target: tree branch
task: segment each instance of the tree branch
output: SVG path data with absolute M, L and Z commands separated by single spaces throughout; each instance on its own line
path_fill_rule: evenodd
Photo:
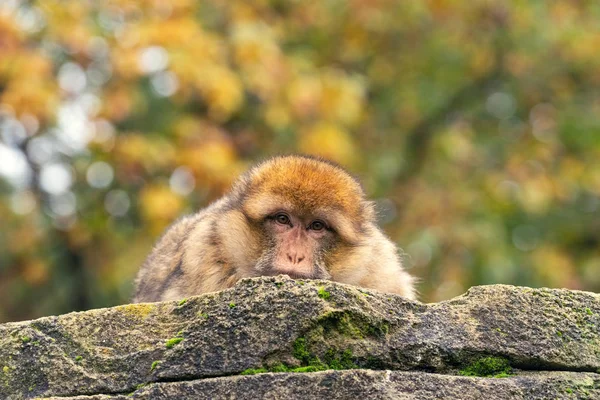
M 405 152 L 406 167 L 396 180 L 400 183 L 409 180 L 420 172 L 428 156 L 429 148 L 437 126 L 446 121 L 447 116 L 452 114 L 462 109 L 468 105 L 470 101 L 478 98 L 487 90 L 488 86 L 499 79 L 502 74 L 502 68 L 497 66 L 485 75 L 469 83 L 460 89 L 448 99 L 446 103 L 427 118 L 423 120 L 419 123 L 408 133 L 406 143 Z

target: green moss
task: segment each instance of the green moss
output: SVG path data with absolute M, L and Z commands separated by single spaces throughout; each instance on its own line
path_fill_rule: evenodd
M 459 374 L 465 376 L 492 377 L 500 378 L 510 376 L 512 371 L 509 361 L 502 357 L 489 356 L 480 359 L 467 366 L 467 367 L 459 371 Z
M 268 370 L 264 368 L 260 368 L 254 369 L 250 368 L 241 372 L 240 375 L 253 375 L 261 373 L 265 373 L 269 371 Z
M 324 361 L 328 368 L 329 369 L 339 370 L 350 369 L 355 369 L 359 367 L 354 363 L 352 351 L 349 348 L 340 354 L 333 349 L 329 349 L 326 353 L 324 357 Z
M 360 368 L 354 363 L 352 351 L 350 349 L 340 352 L 335 349 L 331 348 L 327 351 L 323 357 L 323 361 L 317 356 L 311 353 L 308 347 L 307 338 L 301 337 L 295 340 L 293 346 L 293 356 L 297 359 L 301 361 L 303 365 L 300 371 L 297 368 L 289 370 L 290 372 L 307 372 L 320 371 L 330 369 L 339 370 Z M 277 369 L 279 370 L 271 369 L 272 372 L 286 372 L 281 368 Z
M 79 355 L 75 357 L 75 361 L 77 362 L 80 362 L 83 358 L 83 357 Z
M 327 369 L 325 368 L 321 368 L 320 366 L 316 365 L 310 365 L 308 366 L 300 367 L 292 369 L 291 372 L 299 373 L 316 372 L 321 371 Z
M 160 361 L 156 360 L 158 361 L 154 361 L 151 365 L 150 371 L 152 371 L 159 365 Z
M 571 394 L 573 393 L 573 389 L 569 388 L 566 388 L 565 391 L 566 393 Z
M 275 286 L 279 288 L 283 285 L 283 282 L 275 282 Z
M 8 366 L 4 366 L 3 369 L 2 369 L 5 374 L 8 374 L 10 372 L 10 368 Z
M 330 292 L 326 291 L 324 287 L 322 286 L 318 288 L 318 296 L 323 299 L 327 301 L 330 297 Z
M 272 372 L 287 372 L 291 369 L 285 365 L 281 363 L 279 363 L 269 368 L 269 371 Z
M 229 303 L 229 308 L 231 308 L 231 309 L 236 307 L 236 304 L 234 302 L 230 302 L 232 303 Z
M 178 306 L 180 307 L 184 305 L 188 300 L 189 299 L 185 298 L 183 299 L 178 302 Z
M 293 356 L 304 364 L 303 367 L 307 367 L 310 366 L 315 368 L 315 370 L 324 370 L 328 368 L 317 356 L 313 354 L 309 351 L 308 347 L 307 338 L 301 337 L 295 340 L 293 344 Z
M 590 308 L 586 308 L 585 311 L 587 315 L 593 315 L 593 313 L 591 309 Z
M 311 367 L 316 371 L 322 371 L 326 370 L 330 368 L 317 357 L 313 358 L 307 367 Z M 297 371 L 291 371 L 294 372 L 299 372 Z
M 381 337 L 387 335 L 389 331 L 389 326 L 386 322 L 373 323 L 365 319 L 364 317 L 347 312 L 335 311 L 324 314 L 320 319 L 319 324 L 323 327 L 325 335 L 330 335 L 334 333 L 338 333 L 344 336 L 360 339 L 367 337 Z
M 358 326 L 350 315 L 346 313 L 331 313 L 329 316 L 322 320 L 322 324 L 325 330 L 325 334 L 329 334 L 334 331 L 338 332 L 345 336 L 362 339 L 364 337 L 363 330 Z
M 198 316 L 202 317 L 200 318 L 208 319 L 209 315 L 208 314 L 204 312 L 200 312 L 199 314 L 198 312 Z
M 311 356 L 307 349 L 307 346 L 306 339 L 302 337 L 299 337 L 294 341 L 293 346 L 293 356 L 299 360 L 303 361 L 308 362 Z
M 288 372 L 299 373 L 315 372 L 324 370 L 329 369 L 325 364 L 319 362 L 309 365 L 292 368 L 285 365 L 281 363 L 275 365 L 267 369 L 265 368 L 252 368 L 242 371 L 239 375 L 252 375 L 269 372 L 278 373 Z
M 560 331 L 556 331 L 556 335 L 560 337 L 564 336 L 562 335 L 564 334 Z
M 31 338 L 28 336 L 23 336 L 22 335 L 21 340 L 23 343 L 27 343 L 31 341 Z
M 185 339 L 181 337 L 173 337 L 175 338 L 168 339 L 165 343 L 166 348 L 169 349 L 170 349 L 177 344 L 183 341 Z
M 116 307 L 125 314 L 142 319 L 146 318 L 155 308 L 155 304 L 140 304 L 130 304 Z

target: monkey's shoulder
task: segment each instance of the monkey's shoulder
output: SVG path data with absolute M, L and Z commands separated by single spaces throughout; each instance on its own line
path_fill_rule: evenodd
M 207 236 L 207 232 L 227 204 L 227 199 L 223 198 L 193 214 L 182 216 L 168 227 L 157 241 L 139 271 L 136 281 L 136 294 L 133 301 L 157 301 L 163 299 L 166 291 L 180 285 L 180 278 L 190 270 L 190 266 L 186 265 L 190 260 L 202 260 L 203 258 L 199 256 L 199 252 L 207 252 L 202 243 L 207 240 L 198 240 L 198 237 L 202 238 Z
M 189 237 L 193 230 L 202 224 L 210 224 L 226 207 L 228 203 L 228 198 L 224 197 L 219 200 L 200 210 L 195 213 L 182 216 L 170 225 L 165 231 L 162 237 L 156 242 L 159 244 L 166 241 L 181 243 L 185 238 Z

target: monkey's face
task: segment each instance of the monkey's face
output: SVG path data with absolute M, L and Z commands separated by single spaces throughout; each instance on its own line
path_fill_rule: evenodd
M 240 210 L 254 233 L 250 236 L 261 242 L 253 247 L 254 274 L 259 275 L 287 274 L 296 278 L 330 278 L 333 264 L 342 262 L 341 254 L 347 253 L 348 248 L 357 244 L 366 223 L 371 221 L 373 217 L 371 205 L 365 198 L 359 183 L 342 169 L 322 161 L 301 157 L 284 157 L 274 159 L 252 170 L 238 182 L 236 189 Z
M 280 210 L 266 216 L 263 221 L 263 229 L 267 244 L 260 261 L 256 267 L 262 275 L 286 274 L 294 278 L 317 278 L 326 279 L 330 277 L 325 264 L 325 255 L 335 247 L 336 241 L 336 234 L 325 219 L 312 216 L 301 216 L 291 212 Z

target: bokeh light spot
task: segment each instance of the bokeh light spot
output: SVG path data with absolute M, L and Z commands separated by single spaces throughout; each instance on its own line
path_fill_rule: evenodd
M 169 181 L 170 187 L 173 192 L 183 196 L 189 195 L 193 191 L 195 187 L 195 180 L 190 169 L 186 167 L 178 167 L 172 174 Z
M 75 63 L 69 62 L 62 65 L 58 73 L 58 82 L 60 87 L 65 91 L 71 93 L 78 93 L 82 92 L 85 88 L 87 83 L 87 79 L 84 71 L 81 66 Z
M 518 249 L 522 251 L 527 252 L 531 251 L 538 247 L 540 240 L 540 235 L 538 230 L 536 227 L 529 225 L 519 225 L 513 230 L 512 235 L 512 239 L 514 246 Z
M 113 179 L 114 175 L 113 168 L 109 164 L 105 162 L 99 161 L 100 162 L 95 162 L 88 167 L 86 175 L 86 178 L 89 185 L 95 188 L 104 188 L 108 187 L 111 183 Z
M 494 116 L 499 119 L 505 119 L 509 118 L 515 113 L 516 107 L 514 98 L 510 94 L 502 92 L 496 92 L 489 96 L 486 102 L 486 108 L 488 112 Z
M 121 217 L 126 215 L 130 207 L 130 202 L 129 195 L 123 190 L 118 189 L 108 192 L 105 198 L 105 209 L 113 216 L 117 217 Z
M 166 50 L 159 46 L 153 46 L 142 49 L 140 52 L 138 59 L 138 65 L 140 69 L 143 73 L 148 74 L 155 73 L 164 70 L 168 66 L 169 60 L 168 54 Z
M 68 164 L 58 163 L 48 163 L 41 167 L 39 178 L 39 183 L 41 188 L 46 192 L 54 195 L 58 195 L 68 190 L 73 183 L 73 176 L 71 168 Z

